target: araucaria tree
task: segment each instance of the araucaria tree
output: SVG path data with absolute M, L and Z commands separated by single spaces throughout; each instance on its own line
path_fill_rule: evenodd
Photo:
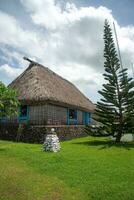
M 109 24 L 107 20 L 105 20 L 104 31 L 104 44 L 105 42 L 104 50 L 104 57 L 105 59 L 104 64 L 105 72 L 103 75 L 105 80 L 105 84 L 103 84 L 102 90 L 98 92 L 100 93 L 102 97 L 99 102 L 97 102 L 96 110 L 95 112 L 96 120 L 102 123 L 104 130 L 108 133 L 116 137 L 116 142 L 120 142 L 121 138 L 123 134 L 132 133 L 134 133 L 134 83 L 132 79 L 133 78 L 129 78 L 127 73 L 127 69 L 121 69 L 120 63 L 116 50 L 112 34 L 112 31 Z
M 1 82 L 0 83 L 0 119 L 2 119 L 4 117 L 8 118 L 9 117 L 13 115 L 17 114 L 18 110 L 18 107 L 19 103 L 17 99 L 17 92 L 14 90 L 7 87 Z

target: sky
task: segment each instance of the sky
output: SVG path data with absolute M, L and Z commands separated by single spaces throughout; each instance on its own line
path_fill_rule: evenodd
M 34 60 L 42 64 L 73 83 L 91 100 L 95 102 L 99 100 L 98 90 L 100 90 L 104 81 L 102 75 L 104 71 L 103 63 L 104 63 L 103 55 L 104 43 L 103 38 L 104 20 L 108 19 L 112 29 L 113 29 L 113 21 L 115 24 L 122 58 L 123 66 L 128 67 L 130 77 L 132 73 L 131 66 L 134 61 L 134 11 L 133 13 L 134 5 L 134 0 L 55 0 L 0 0 L 0 80 L 7 85 L 28 67 L 29 63 L 23 60 L 24 55 L 25 56 Z

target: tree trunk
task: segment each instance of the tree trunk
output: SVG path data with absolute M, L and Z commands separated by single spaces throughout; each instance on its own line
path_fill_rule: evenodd
M 119 100 L 120 105 L 119 110 L 120 114 L 119 119 L 119 127 L 118 132 L 116 136 L 116 143 L 120 143 L 123 132 L 123 118 L 121 106 L 121 102 Z
M 123 128 L 122 119 L 122 115 L 120 119 L 120 124 L 119 128 L 118 133 L 116 136 L 116 143 L 120 143 L 123 132 Z
M 116 137 L 116 143 L 120 143 L 121 137 L 122 137 L 122 133 L 120 132 L 119 132 Z

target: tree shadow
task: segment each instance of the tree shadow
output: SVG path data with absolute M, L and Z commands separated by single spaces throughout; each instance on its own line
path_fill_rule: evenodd
M 127 150 L 131 150 L 129 149 L 134 148 L 134 142 L 121 142 L 118 144 L 113 141 L 108 140 L 104 141 L 98 140 L 93 140 L 91 141 L 77 142 L 73 142 L 73 144 L 83 145 L 90 146 L 94 146 L 99 147 L 99 150 L 110 148 L 112 147 L 123 148 Z
M 2 147 L 0 147 L 0 152 L 6 151 L 6 149 Z

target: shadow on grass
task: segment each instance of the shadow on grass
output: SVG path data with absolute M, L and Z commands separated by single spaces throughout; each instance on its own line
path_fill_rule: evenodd
M 92 146 L 101 147 L 99 148 L 100 150 L 103 149 L 109 148 L 113 147 L 122 148 L 129 150 L 132 148 L 134 148 L 134 142 L 121 142 L 118 144 L 113 141 L 105 140 L 107 141 L 93 140 L 92 141 L 78 142 L 73 142 L 73 144 L 84 145 L 88 146 Z
M 2 147 L 0 147 L 0 152 L 2 152 L 6 151 L 6 149 Z

